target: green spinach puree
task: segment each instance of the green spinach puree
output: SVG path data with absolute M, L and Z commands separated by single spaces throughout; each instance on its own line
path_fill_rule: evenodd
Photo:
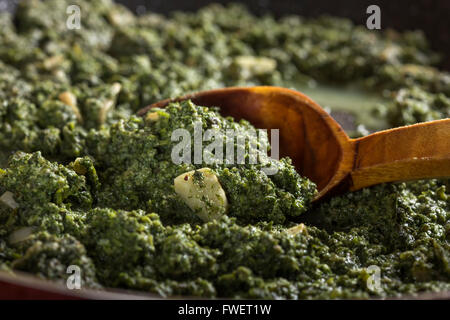
M 326 17 L 311 19 L 291 15 L 278 19 L 268 16 L 255 17 L 240 5 L 211 5 L 193 13 L 174 13 L 166 17 L 153 13 L 138 16 L 108 0 L 86 1 L 21 1 L 16 14 L 0 14 L 0 270 L 6 272 L 25 271 L 56 282 L 66 283 L 68 265 L 80 266 L 83 287 L 132 289 L 164 295 L 276 299 L 389 297 L 450 289 L 450 181 L 436 180 L 381 185 L 336 197 L 318 205 L 310 204 L 317 187 L 297 173 L 288 157 L 274 162 L 278 169 L 276 175 L 264 175 L 260 166 L 219 164 L 177 165 L 171 161 L 171 131 L 181 127 L 192 132 L 194 121 L 201 121 L 203 129 L 214 128 L 223 134 L 230 128 L 245 136 L 251 124 L 220 116 L 217 109 L 198 106 L 189 101 L 172 104 L 144 119 L 133 115 L 142 107 L 158 100 L 198 90 L 241 85 L 276 85 L 295 88 L 322 85 L 341 87 L 353 84 L 386 102 L 372 107 L 371 116 L 395 126 L 450 117 L 450 75 L 433 67 L 440 58 L 430 50 L 421 32 L 370 31 L 345 19 Z M 227 197 L 227 210 L 209 219 L 199 215 L 175 192 L 173 179 L 189 171 L 198 186 L 217 178 Z M 73 3 L 81 6 L 81 30 L 66 28 L 66 8 Z M 379 267 L 379 286 L 370 286 L 370 266 Z M 362 120 L 353 136 L 368 133 Z

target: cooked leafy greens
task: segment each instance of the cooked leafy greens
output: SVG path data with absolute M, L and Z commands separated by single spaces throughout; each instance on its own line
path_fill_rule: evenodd
M 422 292 L 450 290 L 450 182 L 444 179 L 381 185 L 336 197 L 318 205 L 310 205 L 316 189 L 313 183 L 296 172 L 288 157 L 275 162 L 277 174 L 270 176 L 263 173 L 259 165 L 201 164 L 174 164 L 171 158 L 173 128 L 183 127 L 192 133 L 194 121 L 200 121 L 204 129 L 215 128 L 222 133 L 231 128 L 243 135 L 252 127 L 250 123 L 222 117 L 217 109 L 198 106 L 189 101 L 172 104 L 145 119 L 133 115 L 142 107 L 156 101 L 198 90 L 241 85 L 313 86 L 321 83 L 337 86 L 356 84 L 387 99 L 390 103 L 373 109 L 373 116 L 386 119 L 391 127 L 450 117 L 450 75 L 433 67 L 440 57 L 429 50 L 422 32 L 372 32 L 347 20 L 331 17 L 318 18 L 255 16 L 239 5 L 211 5 L 193 13 L 176 12 L 167 17 L 153 13 L 136 16 L 125 8 L 108 0 L 41 0 L 21 1 L 15 14 L 0 13 L 0 271 L 26 271 L 43 278 L 66 283 L 68 265 L 78 265 L 81 269 L 83 287 L 132 289 L 163 295 L 276 299 L 347 298 L 389 297 Z M 174 178 L 193 171 L 191 178 L 201 182 L 206 172 L 214 174 L 227 197 L 227 208 L 210 219 L 192 209 L 174 189 Z M 66 27 L 66 7 L 72 4 L 79 5 L 83 13 L 81 30 L 71 30 Z M 372 265 L 380 269 L 380 285 L 377 289 L 367 285 Z

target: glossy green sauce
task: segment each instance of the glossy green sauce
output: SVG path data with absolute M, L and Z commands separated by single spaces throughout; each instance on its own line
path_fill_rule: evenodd
M 392 108 L 390 100 L 379 93 L 370 92 L 366 89 L 353 86 L 346 86 L 342 87 L 336 86 L 317 84 L 319 85 L 308 86 L 300 85 L 294 86 L 294 88 L 310 97 L 321 106 L 327 110 L 336 113 L 348 114 L 352 122 L 341 122 L 341 124 L 348 133 L 352 134 L 356 128 L 356 124 L 364 124 L 364 127 L 372 132 L 390 128 L 389 120 L 385 117 L 376 116 L 376 110 L 381 107 L 384 112 Z
M 356 123 L 372 130 L 450 117 L 450 75 L 431 67 L 438 61 L 421 33 L 373 32 L 342 19 L 327 17 L 309 20 L 294 15 L 277 20 L 269 16 L 255 17 L 240 6 L 209 6 L 195 13 L 174 13 L 169 18 L 151 13 L 138 17 L 109 1 L 29 1 L 21 3 L 15 16 L 0 14 L 0 269 L 8 272 L 23 271 L 66 284 L 68 265 L 79 265 L 84 287 L 133 289 L 163 295 L 277 299 L 358 298 L 385 297 L 450 290 L 450 183 L 445 179 L 381 185 L 333 198 L 326 202 L 311 206 L 316 185 L 296 172 L 288 157 L 274 162 L 278 170 L 275 175 L 264 175 L 259 164 L 175 164 L 171 158 L 171 131 L 181 127 L 192 133 L 195 121 L 201 121 L 203 129 L 216 128 L 222 135 L 230 128 L 247 137 L 251 124 L 222 117 L 217 110 L 188 103 L 172 104 L 152 117 L 140 118 L 132 115 L 146 104 L 194 91 L 236 85 L 278 85 L 297 88 L 333 112 L 344 111 L 352 114 Z M 227 196 L 227 208 L 208 220 L 192 209 L 174 186 L 174 178 L 197 169 L 192 176 L 198 185 L 207 185 L 201 169 L 209 166 Z M 77 2 L 83 10 L 82 30 L 66 29 L 66 6 Z M 360 126 L 351 135 L 365 134 Z M 378 279 L 370 272 L 374 267 L 379 271 Z

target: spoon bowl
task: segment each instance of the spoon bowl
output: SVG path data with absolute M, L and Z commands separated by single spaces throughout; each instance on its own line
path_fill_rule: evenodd
M 157 107 L 162 108 L 171 102 L 191 99 L 197 105 L 219 107 L 222 115 L 234 117 L 235 120 L 246 119 L 256 127 L 266 129 L 279 129 L 280 136 L 279 145 L 281 156 L 289 156 L 298 172 L 316 183 L 319 191 L 314 200 L 316 201 L 330 195 L 359 189 L 384 182 L 403 181 L 428 178 L 450 177 L 450 119 L 439 120 L 382 131 L 357 139 L 350 139 L 339 124 L 322 108 L 308 97 L 297 91 L 280 87 L 261 86 L 257 87 L 236 87 L 199 92 L 181 97 L 158 102 L 139 110 L 138 115 L 143 116 L 151 109 Z

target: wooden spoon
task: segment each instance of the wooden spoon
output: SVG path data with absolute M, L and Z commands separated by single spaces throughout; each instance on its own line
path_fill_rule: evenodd
M 450 177 L 450 119 L 439 120 L 377 132 L 359 139 L 350 139 L 340 126 L 330 115 L 311 99 L 299 92 L 285 88 L 263 86 L 259 87 L 237 87 L 206 91 L 192 94 L 183 97 L 161 101 L 140 110 L 137 114 L 144 115 L 152 108 L 165 106 L 170 102 L 190 99 L 195 103 L 202 106 L 218 106 L 224 116 L 232 116 L 237 120 L 244 118 L 258 128 L 271 129 L 279 129 L 280 137 L 280 155 L 290 157 L 299 173 L 307 177 L 316 183 L 319 191 L 315 200 L 321 199 L 327 195 L 351 191 L 386 182 L 401 181 L 430 178 Z

